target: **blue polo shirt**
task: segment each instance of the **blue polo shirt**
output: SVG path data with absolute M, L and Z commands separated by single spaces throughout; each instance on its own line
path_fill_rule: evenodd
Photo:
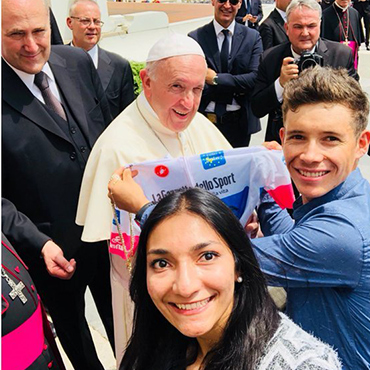
M 294 204 L 294 221 L 266 195 L 258 211 L 261 226 L 265 237 L 253 240 L 254 250 L 270 285 L 281 286 L 287 289 L 287 304 L 286 313 L 305 330 L 334 346 L 343 362 L 343 369 L 354 370 L 370 369 L 370 183 L 361 176 L 360 169 L 355 169 L 344 182 L 328 193 L 303 205 L 300 197 Z

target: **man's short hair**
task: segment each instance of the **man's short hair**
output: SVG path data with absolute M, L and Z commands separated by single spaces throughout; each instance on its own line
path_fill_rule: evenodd
M 344 106 L 351 110 L 353 119 L 352 125 L 354 129 L 355 136 L 359 137 L 360 133 L 367 128 L 367 124 L 369 112 L 369 101 L 367 96 L 357 81 L 348 75 L 347 69 L 334 69 L 330 67 L 324 67 L 316 66 L 316 67 L 305 70 L 300 74 L 298 79 L 293 79 L 286 84 L 284 88 L 282 111 L 284 122 L 288 111 L 297 111 L 301 105 L 306 105 L 323 103 L 330 104 L 339 104 Z
M 158 68 L 159 68 L 161 63 L 165 62 L 168 58 L 164 59 L 162 59 L 157 61 L 149 62 L 146 63 L 146 66 L 147 74 L 151 80 L 156 80 L 157 72 Z
M 73 16 L 75 7 L 76 7 L 77 3 L 84 2 L 88 2 L 93 3 L 97 5 L 99 8 L 99 6 L 96 0 L 74 0 L 71 6 L 70 5 L 69 14 L 70 17 Z
M 317 0 L 292 0 L 290 4 L 288 6 L 286 10 L 286 14 L 287 22 L 289 21 L 289 17 L 292 12 L 293 11 L 297 8 L 299 8 L 306 7 L 315 11 L 318 11 L 319 15 L 320 20 L 321 19 L 322 13 L 322 9 Z

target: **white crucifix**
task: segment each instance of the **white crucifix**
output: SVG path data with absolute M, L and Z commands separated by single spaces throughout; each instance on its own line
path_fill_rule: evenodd
M 15 300 L 18 296 L 21 301 L 24 305 L 27 301 L 26 297 L 23 293 L 22 291 L 25 287 L 24 283 L 21 281 L 17 284 L 11 279 L 5 271 L 5 270 L 2 266 L 1 271 L 1 275 L 12 289 L 9 294 L 12 300 Z
M 8 283 L 12 289 L 12 290 L 9 294 L 13 301 L 14 299 L 15 301 L 16 297 L 19 297 L 22 303 L 24 304 L 27 302 L 27 298 L 26 297 L 23 293 L 22 291 L 25 287 L 24 283 L 20 281 L 18 284 L 15 284 L 15 282 L 11 280 Z

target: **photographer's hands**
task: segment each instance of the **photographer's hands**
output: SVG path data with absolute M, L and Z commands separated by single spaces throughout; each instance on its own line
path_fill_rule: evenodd
M 283 88 L 286 83 L 292 79 L 294 79 L 298 78 L 299 70 L 298 65 L 294 63 L 294 58 L 291 57 L 287 57 L 283 59 L 279 80 L 280 84 Z

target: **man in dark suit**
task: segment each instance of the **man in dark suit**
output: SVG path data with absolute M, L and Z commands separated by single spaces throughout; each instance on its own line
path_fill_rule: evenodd
M 84 49 L 91 57 L 97 70 L 109 103 L 111 113 L 113 118 L 117 117 L 134 99 L 133 77 L 130 65 L 128 61 L 115 53 L 109 52 L 101 48 L 97 44 L 100 39 L 102 26 L 100 9 L 97 3 L 93 0 L 75 0 L 72 5 L 69 11 L 69 16 L 67 19 L 67 25 L 72 31 L 73 36 L 72 45 Z
M 84 314 L 84 293 L 89 286 L 108 335 L 113 344 L 113 331 L 108 251 L 106 245 L 82 243 L 80 239 L 82 229 L 74 223 L 82 176 L 89 153 L 95 141 L 111 120 L 109 108 L 99 77 L 89 56 L 80 49 L 63 46 L 50 46 L 50 28 L 48 8 L 43 0 L 2 0 L 2 194 L 33 222 L 39 232 L 29 232 L 30 248 L 40 249 L 39 258 L 25 258 L 39 292 L 50 313 L 60 340 L 75 369 L 103 369 L 96 352 Z M 71 280 L 60 280 L 46 273 L 45 263 L 53 262 L 56 268 L 64 269 L 65 261 L 76 262 L 76 270 Z M 53 241 L 50 251 L 46 255 L 43 247 L 47 241 Z M 13 240 L 20 236 L 13 235 Z
M 241 5 L 237 13 L 235 20 L 239 23 L 246 25 L 251 28 L 259 30 L 259 23 L 263 17 L 262 5 L 261 0 L 241 0 Z
M 262 39 L 264 51 L 274 46 L 279 45 L 290 40 L 288 38 L 284 26 L 286 19 L 286 9 L 289 4 L 291 0 L 276 0 L 276 7 L 265 20 L 261 23 L 259 30 Z
M 206 57 L 208 68 L 205 80 L 205 84 L 200 105 L 199 111 L 210 119 L 224 135 L 233 147 L 249 146 L 251 134 L 260 131 L 261 127 L 259 119 L 254 116 L 250 107 L 250 97 L 254 87 L 260 56 L 262 52 L 262 41 L 257 31 L 235 22 L 235 17 L 241 3 L 237 0 L 211 0 L 214 7 L 214 21 L 189 33 L 190 37 L 194 38 L 201 46 Z
M 51 45 L 63 45 L 64 43 L 61 35 L 59 29 L 57 22 L 51 8 L 49 8 L 50 16 L 51 37 Z
M 299 69 L 297 63 L 303 51 L 315 52 L 322 57 L 323 65 L 337 68 L 341 67 L 347 69 L 349 74 L 358 80 L 358 76 L 354 68 L 353 59 L 350 48 L 335 42 L 320 39 L 320 28 L 321 8 L 316 0 L 292 0 L 287 9 L 287 22 L 285 26 L 286 31 L 289 38 L 289 42 L 276 46 L 265 51 L 262 56 L 258 72 L 258 76 L 252 98 L 252 107 L 254 114 L 258 117 L 262 117 L 269 114 L 265 140 L 270 141 L 275 140 L 280 142 L 279 131 L 282 126 L 282 116 L 281 112 L 282 96 L 285 83 L 292 79 L 298 78 L 299 74 Z

